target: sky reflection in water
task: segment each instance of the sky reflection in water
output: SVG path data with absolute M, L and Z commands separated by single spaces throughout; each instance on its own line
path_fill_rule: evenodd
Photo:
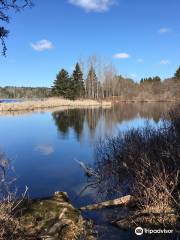
M 171 106 L 164 104 L 147 103 L 145 104 L 123 104 L 110 108 L 104 109 L 100 108 L 90 109 L 77 109 L 49 112 L 8 115 L 0 115 L 0 150 L 4 152 L 9 159 L 14 167 L 17 178 L 17 186 L 20 194 L 24 191 L 25 185 L 29 186 L 29 195 L 34 198 L 39 197 L 46 197 L 51 195 L 58 190 L 67 192 L 75 206 L 81 206 L 98 201 L 95 189 L 87 189 L 81 197 L 79 195 L 82 189 L 87 183 L 86 177 L 75 160 L 78 160 L 93 165 L 94 161 L 94 148 L 98 139 L 103 139 L 107 136 L 115 136 L 121 131 L 125 131 L 133 127 L 135 128 L 144 126 L 148 120 L 155 126 L 159 125 L 164 112 L 168 112 Z M 102 217 L 93 213 L 88 214 L 97 221 L 102 221 Z M 103 219 L 107 219 L 110 213 L 102 211 Z M 111 230 L 116 235 L 116 230 Z M 126 234 L 127 240 L 130 233 Z

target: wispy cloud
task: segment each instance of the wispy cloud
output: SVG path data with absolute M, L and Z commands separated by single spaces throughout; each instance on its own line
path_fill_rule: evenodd
M 40 144 L 36 146 L 35 149 L 37 151 L 41 154 L 46 156 L 51 155 L 54 151 L 54 149 L 52 145 L 46 144 Z
M 31 43 L 31 47 L 36 51 L 41 52 L 47 50 L 49 50 L 53 48 L 53 45 L 51 41 L 44 39 L 39 41 L 38 41 L 35 43 Z
M 114 54 L 113 57 L 113 58 L 118 59 L 127 59 L 131 57 L 128 53 L 116 53 L 118 54 Z
M 137 61 L 139 63 L 143 63 L 145 61 L 141 58 L 138 58 Z
M 133 73 L 134 74 L 130 74 L 130 77 L 134 79 L 137 79 L 138 75 L 137 77 L 137 74 Z
M 160 61 L 161 66 L 162 65 L 166 65 L 170 64 L 170 61 L 168 59 L 164 59 Z
M 166 34 L 172 32 L 172 29 L 171 28 L 163 27 L 159 29 L 158 32 L 158 33 L 162 34 Z
M 114 0 L 68 0 L 68 2 L 74 5 L 78 6 L 82 8 L 86 11 L 88 12 L 92 11 L 97 12 L 103 12 L 108 11 L 110 7 L 116 3 L 116 1 Z

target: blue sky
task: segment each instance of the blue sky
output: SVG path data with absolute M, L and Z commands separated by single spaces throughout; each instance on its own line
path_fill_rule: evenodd
M 180 64 L 180 20 L 179 16 L 180 2 L 179 0 L 104 0 L 34 0 L 35 6 L 31 9 L 26 9 L 24 12 L 12 15 L 10 24 L 6 27 L 10 28 L 10 33 L 7 43 L 8 50 L 6 58 L 0 57 L 0 85 L 35 86 L 51 86 L 56 74 L 61 68 L 65 68 L 70 72 L 74 63 L 81 57 L 86 57 L 92 54 L 96 54 L 113 62 L 117 68 L 120 74 L 134 78 L 137 82 L 142 77 L 158 75 L 163 78 L 171 77 Z

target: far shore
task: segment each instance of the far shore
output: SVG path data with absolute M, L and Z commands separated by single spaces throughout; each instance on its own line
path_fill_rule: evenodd
M 179 103 L 180 99 L 128 99 L 118 99 L 114 98 L 101 100 L 83 99 L 75 100 L 71 100 L 60 98 L 46 98 L 48 99 L 38 100 L 26 100 L 18 102 L 4 102 L 0 103 L 0 113 L 11 112 L 11 113 L 16 112 L 22 112 L 37 111 L 55 109 L 60 108 L 58 109 L 76 108 L 97 107 L 111 107 L 113 103 L 158 103 L 162 102 L 167 103 Z
M 66 107 L 68 108 L 81 107 L 102 107 L 100 106 L 107 107 L 105 106 L 110 107 L 112 103 L 111 101 L 102 100 L 102 101 L 87 99 L 83 100 L 70 100 L 59 98 L 47 98 L 49 99 L 39 100 L 27 100 L 20 102 L 16 102 L 0 103 L 0 112 L 5 112 L 24 111 L 30 111 L 46 109 Z

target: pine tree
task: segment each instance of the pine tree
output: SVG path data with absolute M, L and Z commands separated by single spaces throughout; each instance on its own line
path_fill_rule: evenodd
M 174 76 L 176 79 L 180 80 L 180 67 L 179 67 L 176 72 Z
M 161 82 L 161 78 L 159 76 L 155 76 L 153 79 L 154 82 Z
M 60 96 L 67 98 L 69 98 L 69 95 L 68 97 L 69 92 L 70 80 L 68 72 L 66 70 L 63 69 L 57 74 L 56 78 L 54 82 L 54 86 L 52 87 L 52 91 L 53 95 Z
M 86 91 L 87 97 L 93 98 L 97 98 L 98 94 L 98 84 L 97 77 L 95 71 L 95 70 L 92 65 L 89 70 L 86 82 Z
M 141 85 L 142 84 L 144 83 L 144 79 L 142 78 L 140 81 Z
M 83 97 L 85 93 L 85 89 L 83 77 L 83 73 L 82 72 L 79 64 L 77 63 L 75 67 L 75 70 L 73 71 L 72 80 L 72 87 L 74 92 L 74 96 L 75 98 L 82 97 Z

